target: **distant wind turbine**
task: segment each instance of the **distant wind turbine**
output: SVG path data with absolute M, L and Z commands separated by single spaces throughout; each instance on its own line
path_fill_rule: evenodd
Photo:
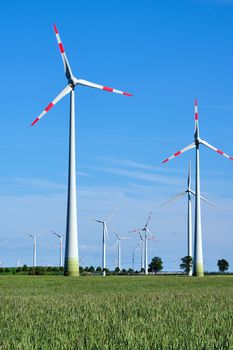
M 59 244 L 60 246 L 59 251 L 60 249 L 59 264 L 61 268 L 63 265 L 63 258 L 62 254 L 63 246 L 63 236 L 58 234 L 52 230 L 50 232 L 58 237 L 59 239 L 60 244 Z
M 154 238 L 154 237 L 148 228 L 148 225 L 151 218 L 152 212 L 150 212 L 149 216 L 146 223 L 144 227 L 140 229 L 141 228 L 139 228 L 129 231 L 129 233 L 136 232 L 144 231 L 144 237 L 143 241 L 141 236 L 141 239 L 142 243 L 141 243 L 142 245 L 144 240 L 144 265 L 145 275 L 148 275 L 148 239 L 150 239 L 150 237 Z
M 43 231 L 39 232 L 39 233 L 35 235 L 31 234 L 26 234 L 29 236 L 33 239 L 33 267 L 34 267 L 38 266 L 36 265 L 37 253 L 37 237 L 40 236 Z
M 94 221 L 95 221 L 102 224 L 103 226 L 102 244 L 102 272 L 103 276 L 106 276 L 106 240 L 109 239 L 107 227 L 107 223 L 112 217 L 116 212 L 116 211 L 112 212 L 106 219 L 102 220 L 98 219 L 94 219 Z
M 121 241 L 126 239 L 130 239 L 130 237 L 126 237 L 120 236 L 115 232 L 116 238 L 117 236 L 117 241 L 115 247 L 114 245 L 114 250 L 117 246 L 118 250 L 117 261 L 119 269 L 121 270 Z
M 195 218 L 194 241 L 194 249 L 193 272 L 193 276 L 203 277 L 204 275 L 203 261 L 202 238 L 201 212 L 201 205 L 200 200 L 201 202 L 200 187 L 200 180 L 199 149 L 201 144 L 209 148 L 231 160 L 233 160 L 233 158 L 227 154 L 213 146 L 204 140 L 200 138 L 199 134 L 198 113 L 198 104 L 196 99 L 195 102 L 195 125 L 194 138 L 194 142 L 182 149 L 163 161 L 165 163 L 176 157 L 181 154 L 193 148 L 196 148 L 196 162 L 195 185 L 195 190 L 196 194 L 195 199 Z
M 188 211 L 187 230 L 187 255 L 193 257 L 192 248 L 192 214 L 191 199 L 191 195 L 195 196 L 195 192 L 191 189 L 191 163 L 190 161 L 189 166 L 187 188 L 186 190 L 178 194 L 162 204 L 163 205 L 165 205 L 180 198 L 185 196 L 187 193 L 188 205 Z M 214 204 L 209 201 L 202 196 L 200 196 L 201 200 L 202 200 L 211 205 L 214 206 Z M 190 269 L 189 274 L 189 276 L 192 276 L 192 269 Z
M 78 261 L 79 263 L 78 254 L 78 242 L 77 219 L 76 177 L 75 143 L 75 99 L 74 90 L 77 85 L 81 85 L 123 95 L 128 96 L 132 96 L 132 94 L 90 82 L 86 80 L 76 78 L 73 74 L 57 29 L 56 25 L 53 26 L 64 66 L 65 74 L 68 84 L 53 101 L 49 103 L 47 107 L 43 111 L 31 124 L 33 126 L 59 101 L 70 92 L 70 116 L 69 139 L 69 164 L 68 187 L 67 212 L 66 233 L 65 259 L 64 274 L 66 276 L 78 276 L 79 274 Z
M 142 248 L 141 249 L 141 271 L 144 271 L 144 241 L 142 236 L 140 232 L 138 232 L 140 239 L 139 244 L 138 242 L 138 247 Z
M 136 250 L 140 250 L 141 266 L 141 272 L 144 271 L 144 251 L 143 242 L 143 238 L 140 232 L 138 232 L 140 239 L 140 240 L 136 246 L 133 250 L 132 258 L 133 260 L 133 265 L 134 267 L 135 256 L 135 252 Z M 134 268 L 133 269 L 134 271 Z

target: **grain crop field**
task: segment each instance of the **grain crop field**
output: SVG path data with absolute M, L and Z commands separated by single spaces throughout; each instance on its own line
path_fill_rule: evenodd
M 92 277 L 66 278 L 59 276 L 0 276 L 0 349 L 24 350 L 31 349 L 86 349 L 91 350 L 98 349 L 102 350 L 118 349 L 142 350 L 155 349 L 191 350 L 214 349 L 233 349 L 233 276 L 210 276 L 202 279 L 170 276 L 126 277 Z

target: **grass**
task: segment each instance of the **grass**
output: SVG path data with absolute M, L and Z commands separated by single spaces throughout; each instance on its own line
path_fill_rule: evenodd
M 213 349 L 220 350 L 233 349 L 233 276 L 210 276 L 202 279 L 170 276 L 148 277 L 94 277 L 66 278 L 59 276 L 0 276 L 0 349 L 24 350 L 35 349 L 51 350 L 68 349 L 108 350 L 113 349 L 147 350 L 151 349 L 192 350 Z

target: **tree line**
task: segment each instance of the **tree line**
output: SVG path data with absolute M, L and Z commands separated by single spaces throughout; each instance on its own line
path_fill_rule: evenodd
M 0 267 L 0 274 L 17 274 L 40 275 L 50 275 L 48 274 L 63 275 L 64 267 L 53 267 L 49 266 L 47 267 L 41 266 L 33 267 L 29 267 L 25 265 L 16 268 L 12 267 Z M 105 269 L 106 275 L 124 275 L 143 274 L 145 269 L 138 270 L 134 270 L 131 268 L 125 269 L 121 269 L 117 267 L 113 270 Z M 149 267 L 148 272 L 156 274 L 163 270 L 163 262 L 161 258 L 157 256 L 152 258 L 151 263 L 147 266 Z M 192 265 L 193 261 L 191 256 L 186 256 L 181 259 L 180 269 L 187 275 L 192 269 Z M 81 275 L 96 274 L 100 274 L 103 272 L 101 267 L 88 266 L 84 267 L 80 266 L 79 269 Z M 225 259 L 221 259 L 217 261 L 217 265 L 220 273 L 225 273 L 229 268 L 229 262 Z

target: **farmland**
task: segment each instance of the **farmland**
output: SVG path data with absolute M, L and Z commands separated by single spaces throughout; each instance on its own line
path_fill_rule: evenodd
M 121 349 L 144 350 L 155 349 L 233 349 L 233 277 L 229 276 L 209 276 L 202 279 L 170 276 L 148 277 L 92 277 L 66 278 L 59 276 L 10 276 L 0 276 L 0 295 L 1 299 L 0 316 L 0 349 L 92 349 Z

